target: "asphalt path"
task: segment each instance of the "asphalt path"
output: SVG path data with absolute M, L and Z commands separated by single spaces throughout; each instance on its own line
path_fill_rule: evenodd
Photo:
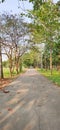
M 5 90 L 1 90 L 0 93 L 0 130 L 60 130 L 60 89 L 59 87 L 55 85 L 50 81 L 46 78 L 38 73 L 35 69 L 28 69 L 27 72 L 19 76 L 16 80 L 12 82 L 9 86 L 5 87 Z

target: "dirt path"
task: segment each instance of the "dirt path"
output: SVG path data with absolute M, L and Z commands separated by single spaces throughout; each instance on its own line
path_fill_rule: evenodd
M 7 87 L 6 86 L 5 91 L 0 90 L 0 130 L 60 130 L 60 88 L 56 86 L 50 81 L 49 81 L 44 77 L 39 74 L 33 69 L 29 69 L 27 72 L 19 77 Z

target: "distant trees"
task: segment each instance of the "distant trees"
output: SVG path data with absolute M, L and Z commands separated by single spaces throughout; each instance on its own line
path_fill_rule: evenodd
M 53 61 L 52 64 L 54 68 L 59 69 L 60 61 L 60 41 L 58 44 L 58 42 L 54 44 L 54 47 L 52 53 L 52 57 Z M 43 65 L 46 70 L 49 68 L 49 64 L 50 60 L 49 62 L 50 53 L 50 49 L 48 44 L 46 44 L 44 49 L 43 58 Z
M 32 50 L 34 49 L 31 50 L 23 55 L 23 63 L 25 67 L 35 67 L 33 68 L 38 67 L 40 66 L 40 52 L 37 50 Z

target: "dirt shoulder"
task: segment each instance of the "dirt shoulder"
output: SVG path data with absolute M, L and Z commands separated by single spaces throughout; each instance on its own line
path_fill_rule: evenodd
M 4 88 L 6 86 L 10 84 L 8 83 L 10 83 L 14 80 L 11 78 L 3 78 L 5 79 L 0 79 L 0 89 Z

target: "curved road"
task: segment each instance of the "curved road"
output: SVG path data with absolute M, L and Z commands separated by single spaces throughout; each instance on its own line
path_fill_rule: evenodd
M 60 130 L 60 88 L 55 85 L 50 81 L 41 75 L 33 69 L 29 69 L 25 74 L 23 74 L 10 84 L 9 86 L 5 88 L 5 92 L 1 90 L 0 93 L 0 130 Z

